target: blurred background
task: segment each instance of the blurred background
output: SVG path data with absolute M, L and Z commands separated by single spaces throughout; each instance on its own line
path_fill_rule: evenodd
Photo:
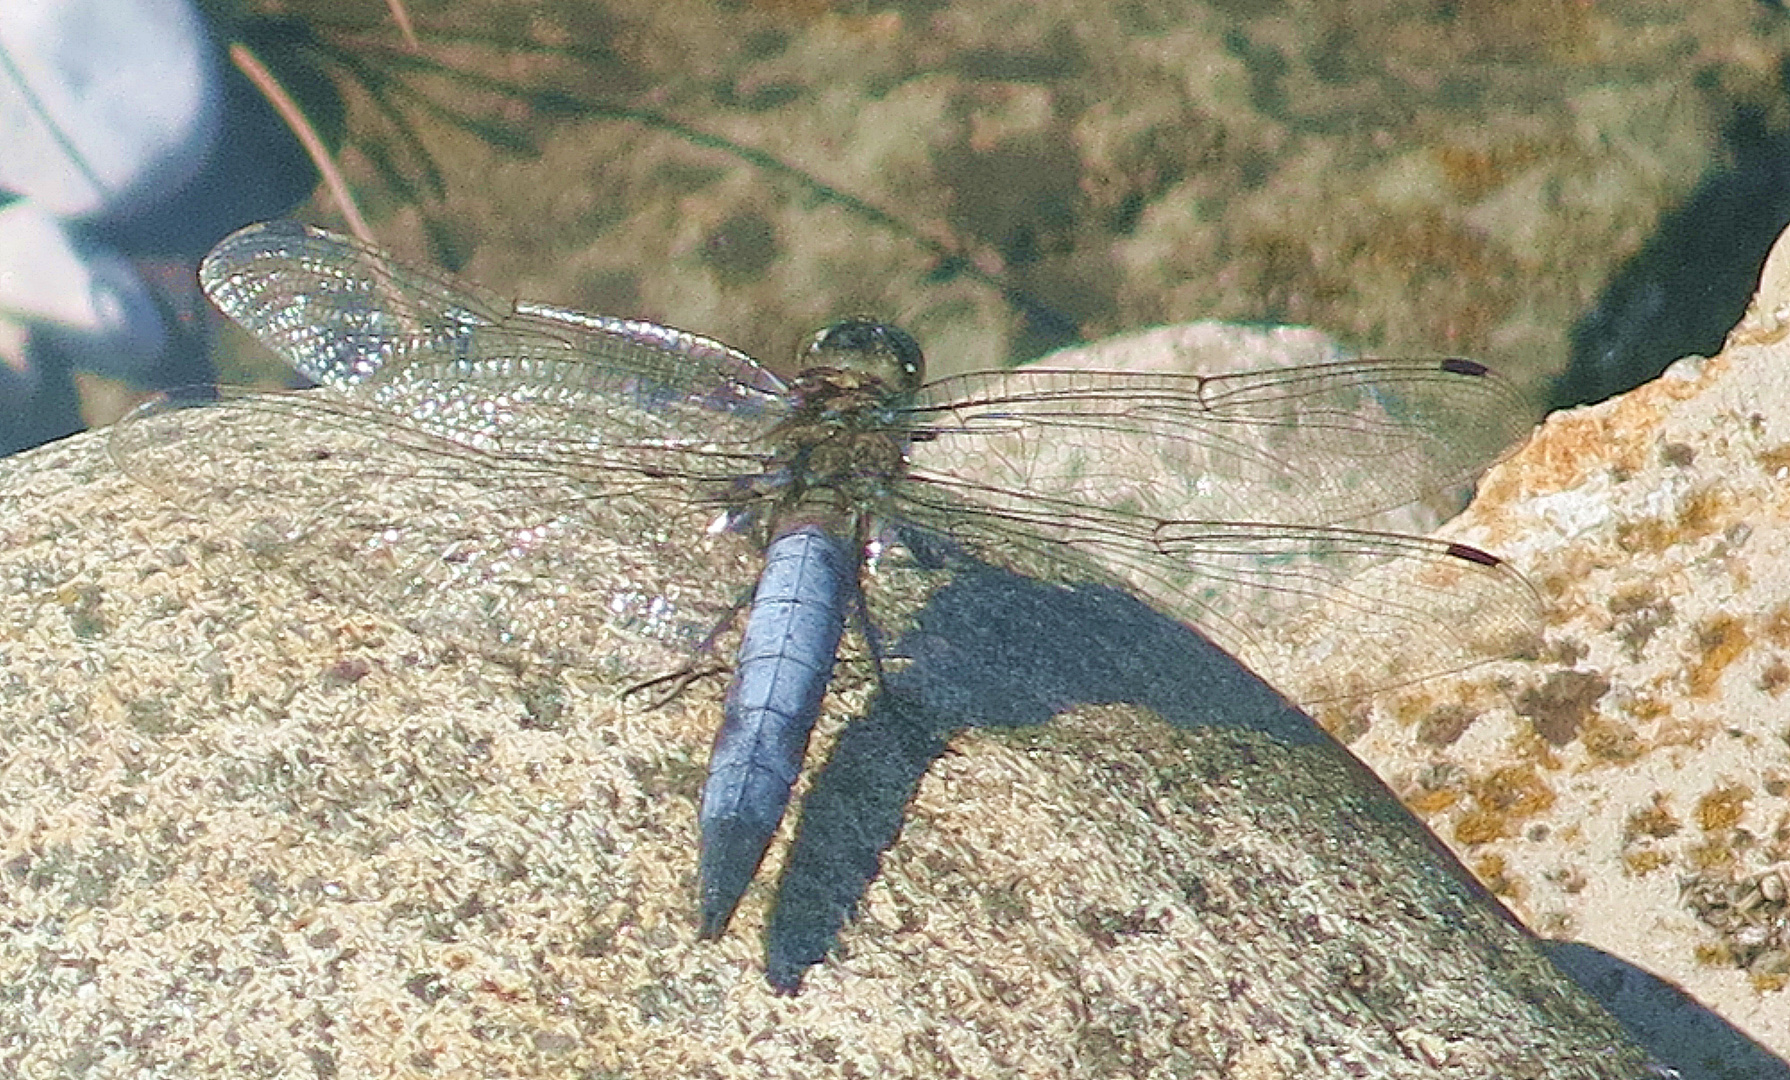
M 1541 410 L 1599 399 L 1649 379 L 1678 355 L 1714 352 L 1743 310 L 1769 243 L 1790 218 L 1790 13 L 1762 0 L 1371 0 L 1340 6 L 1309 0 L 985 0 L 981 3 L 637 0 L 244 0 L 24 0 L 0 27 L 0 449 L 9 453 L 113 418 L 150 390 L 202 382 L 280 383 L 281 368 L 220 327 L 192 282 L 202 252 L 236 226 L 286 214 L 343 229 L 353 203 L 375 242 L 516 296 L 696 329 L 779 363 L 810 330 L 844 314 L 892 318 L 917 333 L 937 374 L 1026 361 L 1061 346 L 1157 324 L 1203 319 L 1314 326 L 1369 354 L 1470 355 L 1506 371 Z M 304 118 L 341 181 L 333 196 L 270 95 Z

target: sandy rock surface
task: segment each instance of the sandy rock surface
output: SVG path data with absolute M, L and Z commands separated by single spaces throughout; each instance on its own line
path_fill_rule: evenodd
M 1000 575 L 960 575 L 923 613 L 905 705 L 866 701 L 862 664 L 847 663 L 811 756 L 804 803 L 723 941 L 695 940 L 695 807 L 720 691 L 704 683 L 657 711 L 618 703 L 616 691 L 664 660 L 597 643 L 589 665 L 551 669 L 500 663 L 412 632 L 260 566 L 254 502 L 176 505 L 118 473 L 99 434 L 76 437 L 0 464 L 0 575 L 10 599 L 0 645 L 1 1064 L 19 1078 L 489 1075 L 1387 1077 L 1647 1078 L 1647 1057 L 1449 858 L 1369 774 L 1273 692 L 1182 628 L 1117 593 L 1070 592 Z M 807 979 L 799 997 L 773 995 L 766 968 Z

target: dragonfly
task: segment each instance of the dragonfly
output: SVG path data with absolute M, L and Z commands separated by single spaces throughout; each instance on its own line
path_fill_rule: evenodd
M 1020 367 L 926 380 L 921 346 L 897 326 L 857 317 L 811 336 L 786 375 L 714 339 L 659 324 L 512 300 L 311 225 L 271 221 L 231 234 L 204 259 L 199 277 L 212 302 L 317 387 L 289 392 L 221 391 L 198 408 L 171 397 L 142 407 L 115 430 L 111 449 L 125 472 L 196 509 L 230 507 L 247 514 L 243 545 L 321 591 L 491 656 L 599 668 L 630 642 L 661 667 L 619 675 L 688 671 L 747 610 L 699 804 L 699 934 L 722 935 L 785 813 L 845 640 L 880 686 L 890 641 L 925 602 L 925 586 L 970 565 L 992 566 L 1064 587 L 1121 587 L 1251 663 L 1298 701 L 1322 696 L 1265 646 L 1314 613 L 1350 621 L 1347 646 L 1326 663 L 1352 665 L 1368 688 L 1395 684 L 1483 660 L 1534 626 L 1538 604 L 1528 583 L 1497 556 L 1463 544 L 1362 527 L 1376 515 L 1472 479 L 1528 430 L 1518 395 L 1486 366 L 1460 359 L 1360 359 L 1220 375 Z M 1359 575 L 1386 563 L 1416 564 L 1394 590 Z

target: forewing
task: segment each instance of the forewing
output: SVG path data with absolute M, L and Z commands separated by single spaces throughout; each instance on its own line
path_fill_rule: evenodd
M 408 265 L 369 245 L 300 223 L 276 222 L 242 229 L 214 247 L 199 271 L 206 292 L 220 308 L 309 379 L 450 441 L 523 457 L 550 458 L 565 446 L 628 449 L 747 444 L 788 411 L 780 380 L 743 353 L 707 338 L 647 322 L 592 316 L 530 303 L 517 304 L 427 268 Z
M 1527 410 L 1511 385 L 1479 365 L 1457 360 L 1373 360 L 1369 359 L 1218 376 L 1043 369 L 974 373 L 929 384 L 911 417 L 925 440 L 914 447 L 916 472 L 1121 510 L 1148 518 L 1323 525 L 1353 524 L 1471 480 L 1528 433 Z
M 692 478 L 713 470 L 701 451 L 659 453 L 653 475 L 621 468 L 600 448 L 581 461 L 569 449 L 548 460 L 466 445 L 393 418 L 378 407 L 317 391 L 231 396 L 215 404 L 184 408 L 161 402 L 135 412 L 113 431 L 113 454 L 128 473 L 194 512 L 216 519 L 242 543 L 235 553 L 255 565 L 290 574 L 327 596 L 366 608 L 418 631 L 502 659 L 564 664 L 601 663 L 614 634 L 664 645 L 666 665 L 680 663 L 723 620 L 754 574 L 754 553 L 744 536 L 704 529 L 714 510 Z

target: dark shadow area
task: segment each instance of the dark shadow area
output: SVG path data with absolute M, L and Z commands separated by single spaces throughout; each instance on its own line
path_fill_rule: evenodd
M 1655 235 L 1609 284 L 1593 308 L 1574 327 L 1569 368 L 1554 383 L 1550 408 L 1564 408 L 1599 401 L 1648 382 L 1686 354 L 1714 355 L 1747 308 L 1771 244 L 1790 221 L 1790 132 L 1772 130 L 1759 110 L 1741 110 L 1729 123 L 1723 139 L 1731 163 L 1707 174 L 1686 203 L 1663 219 Z
M 1589 945 L 1573 942 L 1542 940 L 1543 948 L 1553 963 L 1591 993 L 1624 1023 L 1637 1042 L 1663 1061 L 1674 1062 L 1684 1080 L 1724 1080 L 1741 1076 L 1751 1080 L 1790 1080 L 1790 1065 L 1751 1040 L 1745 1033 L 1699 1003 L 1677 985 Z
M 70 435 L 83 428 L 78 394 L 68 364 L 34 341 L 30 348 L 31 366 L 25 371 L 0 363 L 0 456 L 8 455 Z
M 888 691 L 873 700 L 867 715 L 844 732 L 808 793 L 767 931 L 767 976 L 782 992 L 795 992 L 805 971 L 830 951 L 900 830 L 905 809 L 932 762 L 944 753 L 953 734 L 969 726 L 1022 727 L 1036 725 L 1075 705 L 1129 702 L 1144 705 L 1178 726 L 1219 724 L 1266 732 L 1293 745 L 1329 741 L 1329 736 L 1261 680 L 1201 636 L 1124 593 L 1099 587 L 1061 588 L 988 568 L 960 572 L 920 614 L 917 626 L 896 643 L 890 655 L 912 661 L 906 669 L 890 674 Z M 1043 626 L 1074 628 L 1070 633 L 1039 633 Z

